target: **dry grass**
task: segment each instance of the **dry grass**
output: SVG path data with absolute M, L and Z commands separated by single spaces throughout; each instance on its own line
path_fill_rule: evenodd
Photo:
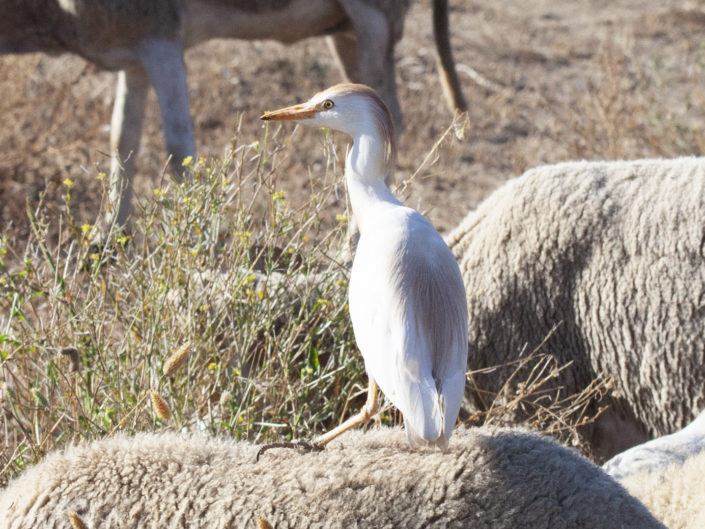
M 468 372 L 469 390 L 476 393 L 481 402 L 481 409 L 473 411 L 464 422 L 473 425 L 493 424 L 498 425 L 511 425 L 522 424 L 555 437 L 565 443 L 578 448 L 585 455 L 594 457 L 592 449 L 582 436 L 582 428 L 593 422 L 606 409 L 603 400 L 610 395 L 614 387 L 613 376 L 603 372 L 581 391 L 575 394 L 566 394 L 564 388 L 560 383 L 561 372 L 570 367 L 572 362 L 561 365 L 553 355 L 541 352 L 543 345 L 555 331 L 554 328 L 536 349 L 527 354 L 522 353 L 513 361 Z M 509 373 L 498 392 L 490 392 L 478 386 L 476 379 L 477 374 L 499 371 Z
M 156 188 L 153 198 L 142 200 L 129 236 L 117 233 L 102 254 L 90 245 L 92 225 L 77 224 L 68 207 L 60 218 L 61 237 L 56 245 L 47 244 L 51 218 L 40 209 L 28 211 L 31 238 L 21 243 L 22 253 L 5 237 L 0 248 L 0 380 L 4 381 L 2 396 L 0 482 L 6 481 L 53 449 L 70 441 L 98 438 L 119 431 L 133 432 L 166 428 L 202 430 L 260 442 L 313 437 L 359 409 L 365 398 L 366 381 L 360 356 L 356 352 L 347 309 L 348 265 L 340 260 L 347 243 L 347 215 L 336 213 L 333 229 L 323 226 L 330 196 L 341 191 L 334 185 L 335 149 L 329 142 L 323 146 L 328 157 L 326 183 L 303 207 L 293 209 L 284 192 L 272 186 L 279 162 L 294 153 L 291 136 L 279 127 L 256 142 L 240 145 L 236 138 L 224 159 L 186 161 L 194 175 L 194 183 Z M 530 423 L 560 436 L 587 419 L 585 415 L 594 393 L 573 399 L 546 401 L 550 382 L 561 368 L 537 352 L 518 363 L 520 370 L 537 361 L 520 394 L 482 419 L 494 423 L 504 414 L 530 405 L 538 408 Z M 402 418 L 387 404 L 376 421 L 399 424 Z M 452 131 L 460 131 L 456 122 L 441 137 L 425 160 L 433 160 Z M 64 200 L 70 205 L 75 184 L 64 182 Z
M 2 396 L 0 482 L 12 476 L 56 446 L 71 440 L 99 437 L 120 430 L 131 432 L 169 427 L 207 430 L 260 441 L 309 436 L 336 423 L 363 371 L 353 343 L 346 302 L 347 267 L 335 260 L 347 237 L 343 214 L 334 229 L 322 230 L 322 205 L 337 188 L 329 183 L 303 207 L 293 210 L 282 191 L 272 186 L 278 158 L 289 154 L 282 147 L 292 139 L 279 133 L 242 146 L 235 141 L 223 160 L 190 161 L 195 178 L 193 185 L 167 185 L 142 202 L 129 236 L 118 234 L 112 239 L 112 252 L 97 253 L 89 243 L 92 225 L 78 225 L 70 215 L 61 216 L 61 238 L 55 247 L 46 243 L 50 220 L 41 210 L 29 211 L 31 234 L 19 255 L 7 237 L 2 240 L 0 268 L 0 380 L 4 381 Z M 64 198 L 69 205 L 74 187 L 66 182 Z

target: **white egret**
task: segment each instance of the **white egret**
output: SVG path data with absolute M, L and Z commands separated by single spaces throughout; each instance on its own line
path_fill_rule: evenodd
M 320 447 L 348 429 L 369 420 L 378 410 L 377 385 L 402 413 L 408 438 L 413 445 L 435 445 L 446 448 L 458 415 L 464 392 L 468 344 L 467 337 L 468 321 L 465 290 L 457 262 L 442 238 L 425 217 L 398 201 L 384 182 L 395 166 L 396 149 L 394 129 L 389 111 L 374 91 L 367 86 L 356 84 L 339 84 L 317 94 L 305 103 L 266 113 L 260 119 L 273 121 L 294 120 L 307 124 L 326 127 L 346 133 L 352 137 L 353 144 L 346 158 L 345 176 L 354 218 L 360 233 L 349 284 L 349 306 L 356 342 L 363 356 L 369 380 L 368 398 L 363 410 L 338 427 L 316 439 L 314 443 Z

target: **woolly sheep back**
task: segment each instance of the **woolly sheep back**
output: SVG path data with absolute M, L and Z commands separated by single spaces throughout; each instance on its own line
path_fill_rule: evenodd
M 685 426 L 705 404 L 705 268 L 703 261 L 705 234 L 705 158 L 614 162 L 570 162 L 536 168 L 498 188 L 446 238 L 460 265 L 467 291 L 469 312 L 469 368 L 478 369 L 516 359 L 525 346 L 529 352 L 540 344 L 556 324 L 558 328 L 540 351 L 555 355 L 561 364 L 573 362 L 560 381 L 568 395 L 582 390 L 602 371 L 615 376 L 616 390 L 609 409 L 587 435 L 597 453 L 605 459 L 633 445 Z M 480 388 L 498 391 L 508 372 L 497 371 L 476 376 Z
M 76 511 L 90 528 L 185 527 L 193 528 L 254 527 L 257 517 L 264 517 L 278 529 L 295 528 L 392 527 L 525 529 L 530 528 L 663 528 L 644 507 L 590 461 L 549 439 L 529 432 L 505 429 L 483 428 L 457 431 L 447 452 L 411 449 L 401 429 L 382 429 L 366 433 L 350 432 L 319 453 L 301 454 L 294 450 L 271 450 L 255 462 L 256 446 L 242 442 L 171 433 L 118 437 L 76 446 L 53 454 L 12 482 L 0 495 L 0 529 L 67 527 L 67 512 Z
M 632 475 L 661 471 L 665 468 L 674 464 L 682 464 L 690 458 L 701 452 L 705 451 L 705 411 L 703 411 L 686 427 L 674 433 L 657 438 L 631 448 L 613 457 L 602 466 L 606 473 L 615 479 L 620 481 Z
M 663 522 L 669 529 L 703 529 L 705 525 L 705 493 L 703 489 L 703 475 L 705 471 L 705 452 L 701 452 L 688 458 L 681 464 L 676 463 L 650 472 L 646 472 L 630 475 L 620 481 L 631 494 L 640 500 L 649 508 L 653 515 Z

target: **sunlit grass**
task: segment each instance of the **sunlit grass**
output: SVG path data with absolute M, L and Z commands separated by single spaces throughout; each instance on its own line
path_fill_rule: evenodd
M 282 191 L 273 187 L 277 157 L 283 156 L 279 142 L 262 140 L 248 145 L 234 144 L 223 160 L 184 160 L 193 175 L 193 183 L 160 187 L 134 214 L 128 236 L 116 232 L 103 251 L 90 245 L 92 225 L 75 225 L 69 214 L 62 217 L 64 235 L 54 249 L 45 244 L 52 219 L 41 211 L 27 211 L 33 227 L 20 256 L 6 238 L 0 245 L 0 378 L 2 385 L 0 484 L 57 446 L 72 440 L 99 438 L 117 431 L 132 432 L 165 428 L 196 429 L 259 441 L 311 436 L 336 424 L 349 399 L 365 383 L 362 362 L 354 344 L 347 308 L 348 267 L 339 260 L 348 242 L 345 217 L 324 219 L 323 207 L 333 189 L 334 174 L 327 174 L 319 190 L 302 208 L 292 209 Z M 167 360 L 187 348 L 176 368 Z M 64 188 L 69 202 L 72 183 Z
M 340 182 L 341 166 L 328 134 L 299 132 L 294 150 L 290 126 L 240 143 L 237 137 L 223 158 L 183 160 L 182 164 L 194 177 L 192 184 L 165 184 L 140 200 L 127 234 L 115 232 L 103 250 L 91 246 L 96 227 L 79 217 L 83 180 L 78 177 L 62 177 L 53 198 L 62 197 L 64 209 L 46 207 L 42 201 L 27 211 L 27 240 L 0 240 L 0 486 L 51 450 L 76 440 L 98 438 L 118 432 L 170 429 L 196 429 L 259 442 L 311 437 L 335 425 L 342 416 L 357 412 L 365 397 L 366 379 L 347 313 L 348 265 L 346 255 L 349 212 L 329 204 L 345 195 Z M 462 149 L 475 166 L 499 169 L 508 178 L 540 162 L 568 158 L 602 159 L 702 154 L 704 141 L 699 119 L 702 93 L 695 89 L 683 109 L 667 107 L 668 72 L 615 43 L 596 52 L 592 65 L 598 77 L 588 79 L 590 91 L 511 90 L 479 100 Z M 521 358 L 501 392 L 484 394 L 488 411 L 479 414 L 464 408 L 462 418 L 472 423 L 513 423 L 519 411 L 529 424 L 580 446 L 574 426 L 588 422 L 601 408 L 592 405 L 613 389 L 606 375 L 578 395 L 564 395 L 557 386 L 562 366 L 539 350 Z M 419 210 L 428 206 L 436 172 L 460 182 L 468 178 L 447 155 L 435 166 L 438 148 L 446 155 L 455 135 L 435 133 L 439 143 L 427 142 L 437 108 L 419 104 L 406 131 L 406 153 L 400 164 L 398 193 Z M 545 118 L 528 128 L 526 141 L 509 135 L 507 143 L 477 141 L 491 135 L 496 120 L 520 124 L 535 106 Z M 292 160 L 314 152 L 326 162 L 308 173 Z M 311 191 L 310 200 L 290 200 L 292 182 L 306 182 Z M 464 210 L 470 206 L 447 191 L 437 192 L 452 210 Z M 107 186 L 107 176 L 97 168 L 87 175 Z M 396 424 L 400 417 L 386 408 L 381 420 Z M 162 400 L 169 417 L 154 407 L 155 394 Z M 189 349 L 175 367 L 168 360 Z M 530 141 L 543 136 L 552 142 L 539 145 Z

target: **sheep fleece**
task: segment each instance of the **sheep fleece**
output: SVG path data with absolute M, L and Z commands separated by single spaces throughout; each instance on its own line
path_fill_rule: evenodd
M 53 454 L 12 482 L 0 496 L 0 528 L 68 528 L 67 512 L 76 511 L 90 528 L 218 528 L 233 527 L 254 528 L 257 517 L 265 517 L 275 528 L 490 528 L 499 529 L 550 528 L 663 528 L 643 506 L 590 461 L 549 439 L 526 431 L 488 428 L 461 430 L 452 438 L 448 452 L 410 448 L 401 429 L 382 429 L 367 433 L 351 432 L 318 453 L 303 453 L 290 449 L 272 449 L 255 462 L 257 445 L 185 434 L 139 434 L 132 438 L 122 436 L 75 446 Z
M 620 481 L 630 493 L 645 503 L 654 515 L 671 529 L 703 529 L 705 525 L 705 491 L 703 487 L 703 476 L 705 472 L 705 452 L 690 457 L 682 464 L 677 463 L 654 471 L 631 475 Z
M 516 359 L 525 346 L 529 352 L 540 344 L 555 325 L 557 329 L 540 350 L 554 355 L 562 364 L 572 361 L 561 382 L 569 394 L 584 389 L 599 373 L 606 372 L 616 377 L 616 393 L 611 405 L 625 415 L 634 414 L 633 424 L 648 437 L 664 435 L 688 424 L 705 405 L 705 268 L 703 258 L 705 239 L 705 157 L 614 162 L 573 162 L 535 168 L 502 186 L 469 215 L 446 239 L 459 261 L 467 291 L 469 311 L 469 367 L 478 369 Z M 478 386 L 497 392 L 506 375 L 497 371 L 487 375 L 477 374 Z

